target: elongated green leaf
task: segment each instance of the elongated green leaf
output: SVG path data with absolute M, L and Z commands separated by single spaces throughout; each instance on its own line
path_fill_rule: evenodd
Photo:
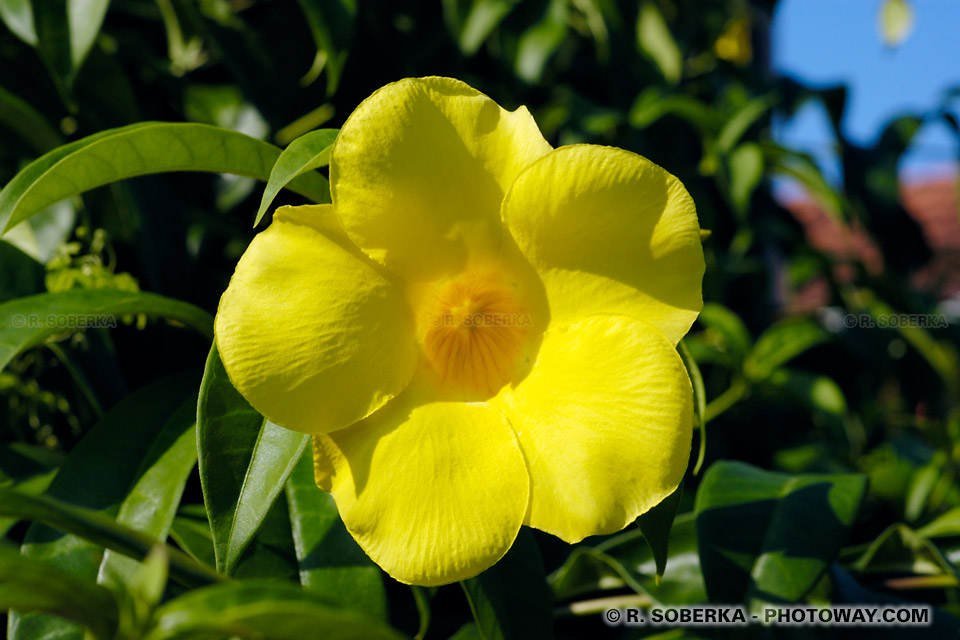
M 716 143 L 717 150 L 721 153 L 729 153 L 754 123 L 772 108 L 775 102 L 774 98 L 770 95 L 753 99 L 734 113 L 724 124 L 717 136 Z
M 517 75 L 528 82 L 537 82 L 541 79 L 545 66 L 550 58 L 563 42 L 567 35 L 568 29 L 567 4 L 566 0 L 551 0 L 543 18 L 524 32 L 519 41 L 515 64 L 515 70 Z
M 15 355 L 58 334 L 86 327 L 116 327 L 122 315 L 137 314 L 164 317 L 184 324 L 212 337 L 212 318 L 204 311 L 190 304 L 150 293 L 105 289 L 77 290 L 41 294 L 13 300 L 0 305 L 0 371 L 4 368 Z
M 737 362 L 746 357 L 751 348 L 752 339 L 748 330 L 741 319 L 731 310 L 717 303 L 706 303 L 698 317 L 698 321 L 718 336 L 722 343 L 721 347 L 731 354 Z
M 110 517 L 100 512 L 75 506 L 46 496 L 35 496 L 0 487 L 0 497 L 4 498 L 0 506 L 0 515 L 38 522 L 68 533 L 98 546 L 113 550 L 132 558 L 143 559 L 159 541 L 141 532 L 118 524 Z M 222 577 L 209 567 L 194 561 L 189 556 L 174 549 L 168 549 L 171 563 L 171 574 L 184 586 L 206 585 L 220 581 Z
M 766 379 L 768 383 L 785 391 L 794 398 L 806 406 L 812 412 L 819 413 L 826 416 L 843 417 L 847 410 L 847 404 L 843 392 L 834 380 L 826 376 L 784 367 L 777 370 Z
M 789 177 L 799 182 L 806 192 L 818 202 L 831 217 L 838 221 L 845 221 L 848 205 L 844 197 L 826 180 L 816 162 L 810 155 L 789 149 L 771 142 L 764 142 L 760 144 L 766 161 L 774 173 Z
M 665 116 L 670 115 L 680 118 L 695 129 L 705 133 L 712 131 L 719 121 L 720 117 L 716 111 L 708 104 L 682 94 L 668 93 L 659 87 L 649 87 L 639 94 L 631 108 L 628 117 L 631 126 L 638 128 L 646 128 Z
M 829 339 L 829 333 L 818 324 L 806 318 L 796 318 L 777 323 L 769 328 L 759 337 L 744 363 L 744 374 L 754 382 L 765 379 L 779 367 L 805 351 Z
M 926 538 L 955 537 L 960 537 L 960 507 L 954 507 L 936 518 L 916 531 L 919 535 Z
M 250 407 L 229 381 L 215 346 L 209 354 L 200 391 L 197 427 L 200 477 L 208 516 L 212 530 L 217 567 L 223 574 L 232 572 L 246 547 L 257 532 L 300 457 L 309 439 L 306 435 L 283 429 L 266 420 Z
M 303 174 L 328 164 L 332 145 L 338 133 L 337 129 L 320 129 L 306 134 L 296 139 L 283 151 L 272 169 L 253 226 L 257 226 L 280 190 L 297 177 Z M 329 197 L 317 202 L 330 202 Z
M 712 465 L 705 475 L 696 499 L 697 526 L 701 565 L 708 594 L 713 602 L 744 602 L 753 607 L 769 602 L 795 603 L 812 589 L 836 556 L 858 511 L 866 489 L 866 478 L 858 475 L 789 475 L 764 471 L 743 463 L 722 461 Z M 816 523 L 816 526 L 803 526 L 799 523 Z
M 58 471 L 58 465 L 62 463 L 61 457 L 38 447 L 30 447 L 21 443 L 14 443 L 0 450 L 0 487 L 14 489 L 19 493 L 30 495 L 39 495 L 46 490 Z M 15 517 L 0 517 L 0 538 L 20 519 Z
M 13 609 L 19 613 L 36 612 L 50 615 L 88 627 L 95 637 L 102 640 L 113 640 L 118 620 L 117 605 L 111 593 L 91 580 L 82 580 L 46 564 L 23 556 L 12 549 L 0 547 L 0 610 Z
M 749 208 L 750 202 L 753 194 L 763 177 L 764 165 L 763 155 L 759 145 L 752 143 L 746 143 L 739 146 L 730 153 L 728 160 L 730 179 L 730 197 L 740 216 L 744 220 Z
M 37 152 L 43 153 L 61 144 L 62 138 L 59 132 L 35 109 L 31 105 L 0 86 L 0 123 L 32 145 Z
M 34 23 L 32 5 L 31 0 L 0 0 L 0 18 L 11 32 L 26 43 L 32 46 L 37 45 L 37 37 Z
M 347 531 L 341 520 L 336 506 L 331 496 L 317 487 L 314 480 L 312 453 L 308 448 L 289 478 L 285 487 L 295 547 L 300 569 L 300 580 L 304 587 L 331 602 L 360 611 L 376 619 L 386 620 L 386 595 L 380 570 L 363 552 Z
M 196 396 L 196 380 L 191 376 L 164 379 L 133 393 L 105 415 L 84 437 L 67 458 L 48 491 L 50 497 L 99 512 L 109 519 L 117 513 L 129 489 L 144 471 L 144 463 L 167 423 L 183 403 Z M 93 541 L 84 540 L 76 535 L 66 535 L 48 526 L 34 524 L 28 530 L 22 550 L 25 555 L 53 562 L 61 569 L 79 577 L 95 580 L 102 560 L 104 540 L 88 535 Z M 50 633 L 62 634 L 63 638 L 81 638 L 80 630 L 56 619 L 32 614 L 11 617 L 11 640 L 41 638 Z M 126 542 L 139 541 L 143 548 L 141 558 L 157 542 L 152 536 L 141 534 Z M 116 522 L 111 529 L 101 526 L 85 533 L 118 532 Z M 84 525 L 85 521 L 73 513 L 72 523 Z M 54 522 L 59 527 L 66 523 Z
M 356 18 L 356 0 L 297 0 L 306 18 L 317 49 L 317 58 L 320 62 L 317 73 L 325 68 L 327 74 L 327 96 L 332 95 L 336 90 L 348 55 Z M 308 74 L 308 78 L 316 78 L 316 74 Z
M 931 542 L 905 525 L 895 523 L 882 532 L 853 564 L 853 568 L 860 574 L 874 573 L 899 575 L 906 574 L 929 576 L 949 576 L 955 579 L 958 575 L 958 571 Z
M 34 21 L 39 50 L 66 86 L 71 85 L 82 63 L 94 42 L 99 31 L 110 0 L 34 0 L 32 4 Z
M 518 0 L 474 0 L 472 5 L 463 22 L 459 35 L 459 43 L 460 49 L 467 57 L 475 54 L 490 35 L 518 3 Z
M 116 522 L 145 533 L 159 540 L 166 540 L 188 477 L 196 462 L 196 403 L 190 397 L 171 416 L 160 432 L 147 454 L 137 478 L 120 507 Z M 107 550 L 100 565 L 98 581 L 110 585 L 126 585 L 135 577 L 139 569 L 137 562 L 114 551 Z
M 294 585 L 262 580 L 245 580 L 198 589 L 169 602 L 157 610 L 154 627 L 144 640 L 171 640 L 175 638 L 224 637 L 247 639 L 300 640 L 307 638 L 322 638 L 332 640 L 397 640 L 404 636 L 384 624 L 347 609 L 336 608 L 315 595 Z
M 677 517 L 670 533 L 669 562 L 661 580 L 656 579 L 656 563 L 652 550 L 640 531 L 632 529 L 612 537 L 592 548 L 581 546 L 576 549 L 562 566 L 550 576 L 550 584 L 558 601 L 596 592 L 629 588 L 641 595 L 648 595 L 652 600 L 669 605 L 686 605 L 706 602 L 706 594 L 700 569 L 697 548 L 695 521 L 692 512 Z
M 482 637 L 488 640 L 505 640 L 535 638 L 549 639 L 553 637 L 552 596 L 546 584 L 546 579 L 538 547 L 531 533 L 522 528 L 510 551 L 495 565 L 478 576 L 461 582 Z
M 673 85 L 680 81 L 682 73 L 683 61 L 681 53 L 663 15 L 654 1 L 645 0 L 640 7 L 636 28 L 637 43 L 640 51 L 655 63 L 666 80 Z
M 683 491 L 682 483 L 673 493 L 647 512 L 641 515 L 637 520 L 637 524 L 651 548 L 656 565 L 657 580 L 661 579 L 666 568 L 670 535 L 670 531 L 679 506 Z
M 203 124 L 146 122 L 97 133 L 49 152 L 26 167 L 6 185 L 0 195 L 0 229 L 6 231 L 34 214 L 63 199 L 105 184 L 140 175 L 178 171 L 201 171 L 242 175 L 266 181 L 281 151 L 275 146 L 240 133 Z M 307 173 L 289 182 L 289 189 L 318 202 L 328 197 L 328 186 L 321 175 Z
M 694 401 L 694 417 L 700 438 L 698 454 L 694 469 L 694 475 L 699 473 L 705 459 L 707 438 L 706 427 L 706 395 L 704 381 L 698 364 L 685 340 L 681 340 L 678 344 L 678 352 L 682 359 L 691 381 Z

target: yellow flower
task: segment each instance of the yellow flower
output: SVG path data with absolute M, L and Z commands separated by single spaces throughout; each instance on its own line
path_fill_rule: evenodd
M 525 107 L 510 113 L 462 82 L 444 78 L 405 79 L 380 89 L 359 106 L 342 128 L 331 154 L 330 177 L 333 205 L 278 208 L 271 225 L 251 242 L 222 298 L 216 320 L 216 341 L 230 381 L 259 412 L 281 426 L 312 434 L 318 484 L 333 495 L 347 529 L 374 561 L 399 581 L 433 586 L 474 576 L 504 556 L 524 523 L 571 542 L 620 530 L 676 489 L 690 456 L 692 388 L 675 347 L 699 313 L 704 265 L 694 204 L 680 181 L 644 158 L 623 150 L 588 144 L 551 149 Z

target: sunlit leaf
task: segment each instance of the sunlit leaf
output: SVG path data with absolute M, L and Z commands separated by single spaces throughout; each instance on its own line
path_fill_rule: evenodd
M 483 638 L 490 640 L 506 640 L 536 638 L 548 639 L 553 637 L 552 597 L 547 585 L 540 553 L 535 541 L 529 531 L 522 529 L 508 554 L 495 565 L 478 576 L 461 582 L 466 594 L 478 628 Z
M 144 640 L 172 640 L 176 638 L 220 637 L 265 638 L 272 640 L 303 640 L 307 638 L 323 638 L 333 640 L 397 640 L 405 637 L 384 624 L 347 609 L 336 608 L 317 596 L 292 584 L 262 580 L 247 580 L 227 583 L 199 589 L 174 599 L 159 608 L 156 614 L 154 627 Z
M 752 339 L 748 330 L 741 319 L 731 310 L 717 303 L 706 303 L 698 317 L 698 321 L 710 331 L 715 333 L 722 341 L 724 348 L 738 360 L 745 358 L 752 347 Z
M 815 346 L 829 340 L 830 334 L 816 322 L 805 318 L 795 318 L 776 323 L 759 336 L 744 363 L 744 372 L 749 379 L 757 381 L 767 378 L 775 369 Z
M 123 500 L 116 518 L 118 523 L 148 534 L 159 540 L 165 540 L 177 511 L 188 477 L 196 463 L 196 405 L 192 396 L 176 410 L 160 430 L 145 457 L 144 463 L 134 483 Z M 130 583 L 138 574 L 139 566 L 135 561 L 108 549 L 100 565 L 98 581 L 110 585 L 121 585 Z
M 641 3 L 636 28 L 637 42 L 640 51 L 654 62 L 666 80 L 672 84 L 676 84 L 681 79 L 683 60 L 682 55 L 662 13 L 655 2 L 647 0 Z
M 519 41 L 515 65 L 515 70 L 518 76 L 528 82 L 538 82 L 541 78 L 548 60 L 563 42 L 566 37 L 568 29 L 567 16 L 567 0 L 551 0 L 546 13 L 542 19 L 533 25 L 522 34 Z
M 157 540 L 154 536 L 140 532 L 136 535 L 129 535 L 130 529 L 112 521 L 126 499 L 130 488 L 151 465 L 151 457 L 165 452 L 164 444 L 186 418 L 189 425 L 190 412 L 184 413 L 183 406 L 192 404 L 196 396 L 196 380 L 191 376 L 160 380 L 130 395 L 101 419 L 70 453 L 48 490 L 48 496 L 99 512 L 101 519 L 80 512 L 18 497 L 19 502 L 34 511 L 12 515 L 41 521 L 72 532 L 68 536 L 49 526 L 34 523 L 27 532 L 22 551 L 26 555 L 55 563 L 59 569 L 92 581 L 97 577 L 104 554 L 103 546 L 112 546 L 124 552 L 145 555 Z M 32 639 L 54 630 L 66 637 L 81 638 L 81 629 L 57 619 L 31 614 L 11 617 L 11 640 Z M 12 508 L 12 499 L 6 499 L 0 509 Z
M 328 600 L 344 607 L 361 611 L 376 619 L 386 620 L 387 608 L 386 595 L 380 570 L 364 553 L 347 531 L 341 520 L 335 503 L 330 495 L 317 487 L 314 478 L 312 452 L 308 449 L 289 478 L 285 487 L 294 542 L 300 569 L 300 581 L 305 588 Z
M 269 143 L 232 131 L 202 124 L 145 122 L 101 132 L 60 147 L 39 158 L 18 173 L 0 192 L 0 226 L 5 231 L 60 200 L 111 182 L 142 175 L 178 171 L 199 171 L 242 175 L 266 181 L 280 153 L 279 149 Z M 321 175 L 307 173 L 288 183 L 290 189 L 315 201 L 321 201 L 328 196 L 328 185 Z
M 209 355 L 200 392 L 197 429 L 198 433 L 199 467 L 205 502 L 213 536 L 217 567 L 223 573 L 232 573 L 245 549 L 259 529 L 308 442 L 307 435 L 283 429 L 266 420 L 250 407 L 230 382 L 214 345 Z
M 349 51 L 356 15 L 356 0 L 298 0 L 311 31 L 317 50 L 317 55 L 322 61 L 321 69 L 325 69 L 327 73 L 327 95 L 332 95 L 337 89 Z
M 711 602 L 745 602 L 752 608 L 767 602 L 797 602 L 817 583 L 836 556 L 857 514 L 866 489 L 866 478 L 859 475 L 789 475 L 764 471 L 741 462 L 723 461 L 712 464 L 705 475 L 697 493 L 696 505 L 698 541 L 701 566 Z M 797 526 L 806 521 L 817 526 Z
M 113 640 L 118 618 L 117 604 L 111 593 L 91 580 L 83 580 L 46 563 L 26 557 L 9 548 L 0 547 L 0 610 L 15 609 L 19 615 L 32 612 L 55 616 L 66 625 L 68 620 L 88 628 L 97 640 Z M 33 634 L 32 639 L 41 638 Z
M 656 572 L 658 580 L 662 577 L 667 563 L 670 532 L 683 492 L 682 483 L 673 493 L 647 512 L 638 517 L 636 522 L 650 547 L 656 564 Z
M 56 335 L 90 326 L 103 328 L 119 326 L 121 316 L 135 314 L 163 317 L 189 326 L 208 336 L 212 335 L 212 318 L 204 311 L 190 304 L 150 293 L 125 291 L 116 289 L 76 289 L 21 298 L 0 304 L 0 371 L 4 368 L 15 355 Z
M 272 169 L 255 219 L 254 226 L 258 225 L 276 196 L 288 183 L 303 174 L 328 164 L 333 143 L 338 133 L 337 129 L 324 129 L 308 133 L 296 139 L 283 151 Z M 329 197 L 317 202 L 329 202 Z

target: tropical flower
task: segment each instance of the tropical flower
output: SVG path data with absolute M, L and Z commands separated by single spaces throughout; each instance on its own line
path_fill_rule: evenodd
M 550 148 L 525 107 L 509 112 L 463 82 L 444 78 L 406 79 L 380 89 L 360 105 L 343 126 L 332 150 L 330 180 L 333 205 L 278 208 L 270 226 L 251 242 L 221 300 L 216 322 L 216 342 L 230 380 L 253 407 L 279 426 L 312 434 L 318 486 L 332 493 L 347 529 L 370 557 L 398 581 L 424 585 L 442 584 L 477 575 L 504 555 L 524 524 L 573 542 L 622 529 L 675 490 L 687 465 L 691 440 L 692 396 L 690 381 L 675 348 L 700 311 L 704 265 L 694 204 L 680 181 L 648 160 L 620 149 L 589 145 Z

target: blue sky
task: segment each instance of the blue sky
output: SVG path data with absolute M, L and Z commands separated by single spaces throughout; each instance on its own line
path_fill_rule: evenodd
M 960 86 L 960 0 L 911 0 L 915 17 L 913 31 L 904 43 L 892 50 L 885 47 L 879 35 L 877 21 L 880 0 L 781 0 L 775 15 L 772 29 L 773 65 L 780 72 L 791 76 L 810 86 L 822 87 L 844 82 L 848 87 L 847 110 L 842 123 L 845 134 L 856 143 L 869 144 L 875 141 L 888 121 L 903 113 L 928 114 L 941 106 L 945 89 Z M 809 103 L 795 118 L 777 127 L 777 135 L 785 144 L 814 153 L 828 176 L 839 179 L 839 169 L 831 158 L 832 136 L 823 110 Z M 931 123 L 922 129 L 913 147 L 904 159 L 902 169 L 909 175 L 943 171 L 958 160 L 957 139 L 946 125 Z M 959 99 L 953 101 L 952 111 L 958 113 Z

